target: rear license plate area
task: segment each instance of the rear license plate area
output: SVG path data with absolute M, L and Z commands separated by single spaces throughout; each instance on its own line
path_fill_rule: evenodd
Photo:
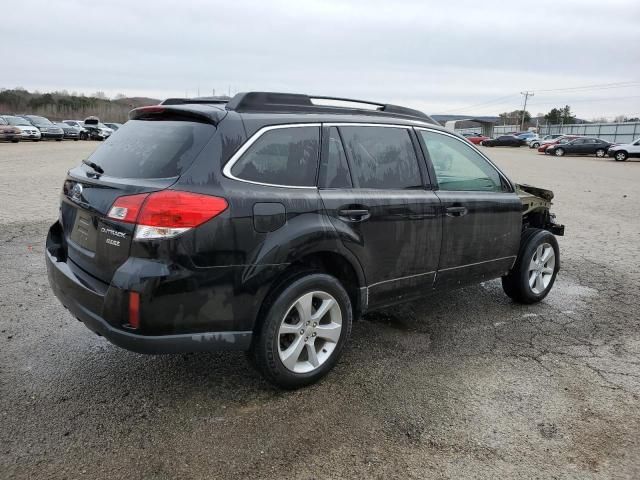
M 74 243 L 80 247 L 91 252 L 95 252 L 97 239 L 97 230 L 92 217 L 89 213 L 81 210 L 77 210 L 75 220 L 70 239 Z

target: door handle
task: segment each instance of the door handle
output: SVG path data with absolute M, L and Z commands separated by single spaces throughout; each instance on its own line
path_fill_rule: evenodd
M 460 217 L 466 215 L 468 212 L 467 208 L 462 206 L 454 206 L 450 207 L 446 207 L 446 215 L 452 217 Z
M 339 209 L 339 215 L 343 220 L 351 222 L 360 222 L 368 220 L 371 216 L 369 210 L 365 209 Z

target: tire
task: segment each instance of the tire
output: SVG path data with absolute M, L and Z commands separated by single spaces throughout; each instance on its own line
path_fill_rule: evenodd
M 530 228 L 524 231 L 521 237 L 521 244 L 517 258 L 511 271 L 506 276 L 502 277 L 502 285 L 505 293 L 516 302 L 524 304 L 530 304 L 538 302 L 546 297 L 554 285 L 560 266 L 559 248 L 556 237 L 551 233 L 545 230 Z
M 595 153 L 596 157 L 601 158 L 605 157 L 606 153 L 607 152 L 603 149 L 597 149 Z
M 261 317 L 258 331 L 254 333 L 254 339 L 249 356 L 253 364 L 269 382 L 283 389 L 295 389 L 309 385 L 321 379 L 335 366 L 349 337 L 353 319 L 353 312 L 349 296 L 341 284 L 336 278 L 326 274 L 307 272 L 286 283 L 267 300 Z M 317 315 L 319 308 L 333 304 L 324 315 L 314 320 L 313 315 Z M 304 305 L 310 305 L 308 314 L 304 315 Z
M 11 142 L 14 143 L 19 143 L 20 140 L 16 139 L 12 139 Z
M 60 142 L 63 140 L 61 139 L 55 139 L 55 141 Z
M 535 142 L 530 145 L 530 148 L 539 148 L 540 144 L 539 142 Z
M 565 152 L 564 149 L 560 148 L 556 148 L 554 152 L 555 156 L 561 157 L 564 156 Z
M 616 153 L 615 151 L 614 158 L 615 160 L 620 162 L 622 161 L 626 161 L 628 157 L 628 153 L 624 151 L 617 151 Z

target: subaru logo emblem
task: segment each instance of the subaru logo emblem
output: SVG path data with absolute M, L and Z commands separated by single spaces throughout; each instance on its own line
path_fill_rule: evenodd
M 81 197 L 83 191 L 83 187 L 80 183 L 76 183 L 72 189 L 71 192 L 71 198 L 74 200 L 78 201 L 82 198 Z

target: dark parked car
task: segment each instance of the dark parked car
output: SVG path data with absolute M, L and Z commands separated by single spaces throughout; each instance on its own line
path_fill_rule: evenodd
M 598 157 L 602 157 L 606 156 L 608 149 L 614 144 L 597 138 L 581 137 L 572 140 L 567 143 L 559 143 L 554 145 L 550 145 L 545 151 L 546 154 L 558 156 L 563 156 L 566 154 L 595 155 Z
M 63 138 L 68 139 L 72 139 L 76 141 L 80 139 L 81 129 L 63 122 L 56 122 L 55 124 L 60 127 L 63 131 Z
M 62 141 L 64 134 L 63 130 L 48 119 L 44 117 L 33 115 L 18 115 L 21 117 L 29 121 L 32 125 L 36 127 L 40 130 L 42 139 L 54 139 L 57 141 Z
M 501 146 L 514 147 L 519 147 L 526 144 L 526 140 L 517 137 L 513 135 L 503 135 L 494 139 L 484 140 L 481 143 L 481 145 L 489 147 L 497 147 Z
M 173 99 L 170 104 L 133 109 L 129 122 L 79 166 L 70 170 L 62 188 L 59 218 L 48 231 L 45 254 L 50 286 L 63 305 L 89 328 L 122 348 L 145 353 L 170 353 L 219 350 L 248 350 L 251 361 L 272 383 L 291 389 L 317 381 L 335 365 L 348 339 L 352 323 L 365 312 L 501 276 L 505 293 L 519 303 L 540 302 L 551 290 L 560 266 L 557 236 L 565 231 L 550 212 L 552 191 L 515 184 L 481 152 L 463 138 L 432 124 L 422 112 L 391 105 L 372 104 L 376 109 L 316 105 L 306 94 L 240 93 L 224 105 Z
M 9 141 L 13 143 L 17 143 L 20 141 L 22 132 L 16 127 L 11 125 L 2 117 L 0 117 L 0 141 Z

